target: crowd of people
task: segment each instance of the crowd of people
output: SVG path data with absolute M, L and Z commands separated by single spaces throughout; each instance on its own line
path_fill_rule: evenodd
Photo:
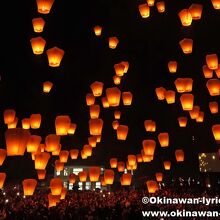
M 132 219 L 143 219 L 142 212 L 148 210 L 152 211 L 155 210 L 170 211 L 178 209 L 183 209 L 195 211 L 196 210 L 218 210 L 215 206 L 197 205 L 158 205 L 142 204 L 142 197 L 149 196 L 147 190 L 130 188 L 126 188 L 115 191 L 104 191 L 100 190 L 90 191 L 86 190 L 84 191 L 74 190 L 68 191 L 65 199 L 60 201 L 55 207 L 48 208 L 48 196 L 49 189 L 45 190 L 36 190 L 33 196 L 24 197 L 22 194 L 22 189 L 18 187 L 13 187 L 5 187 L 0 193 L 0 220 L 4 219 L 23 220 L 29 219 L 34 220 L 57 220 L 55 219 L 64 220 L 68 220 L 72 219 L 76 220 L 81 219 L 89 220 Z M 164 197 L 188 198 L 205 196 L 212 198 L 219 195 L 216 191 L 206 190 L 195 187 L 178 187 L 164 187 L 155 194 L 157 196 Z

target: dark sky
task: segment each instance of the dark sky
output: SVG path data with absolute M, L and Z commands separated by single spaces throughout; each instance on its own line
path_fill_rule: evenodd
M 126 107 L 122 105 L 118 108 L 122 111 L 121 124 L 129 125 L 129 133 L 126 141 L 118 141 L 111 124 L 114 118 L 113 109 L 101 109 L 100 117 L 104 120 L 104 125 L 102 141 L 93 151 L 93 156 L 86 161 L 79 160 L 75 161 L 69 160 L 69 164 L 94 164 L 109 166 L 109 159 L 113 156 L 125 161 L 128 154 L 138 154 L 142 147 L 142 140 L 152 138 L 156 140 L 159 132 L 170 132 L 170 147 L 166 149 L 161 149 L 158 142 L 154 162 L 140 164 L 137 174 L 147 176 L 153 175 L 157 171 L 163 170 L 162 161 L 166 159 L 173 161 L 172 170 L 169 175 L 190 175 L 198 173 L 197 152 L 215 152 L 218 148 L 211 133 L 211 125 L 220 121 L 219 114 L 211 116 L 208 106 L 209 101 L 218 101 L 219 97 L 210 97 L 206 85 L 206 80 L 203 76 L 202 67 L 205 63 L 205 55 L 211 53 L 218 53 L 220 46 L 220 11 L 214 9 L 210 0 L 187 0 L 166 0 L 166 12 L 162 14 L 158 13 L 155 7 L 151 9 L 151 16 L 147 19 L 142 19 L 138 10 L 138 5 L 146 1 L 110 0 L 77 1 L 55 0 L 50 14 L 46 15 L 38 14 L 35 0 L 12 1 L 10 5 L 5 6 L 5 12 L 1 14 L 1 35 L 0 72 L 1 76 L 0 89 L 0 108 L 1 112 L 0 127 L 0 139 L 1 147 L 5 147 L 4 133 L 7 127 L 3 124 L 3 111 L 8 108 L 14 108 L 20 120 L 34 113 L 42 113 L 42 124 L 40 130 L 33 130 L 32 134 L 46 135 L 55 132 L 54 121 L 57 115 L 68 114 L 78 126 L 75 135 L 62 138 L 62 149 L 68 149 L 75 148 L 82 149 L 89 135 L 88 123 L 89 117 L 89 109 L 86 105 L 85 96 L 90 90 L 90 84 L 95 81 L 103 81 L 105 89 L 113 86 L 114 64 L 124 60 L 130 61 L 130 68 L 120 86 L 121 91 L 131 91 L 134 96 L 132 106 Z M 190 77 L 194 79 L 193 92 L 195 99 L 195 104 L 200 106 L 202 111 L 205 111 L 205 121 L 201 125 L 189 119 L 187 128 L 179 128 L 177 118 L 179 116 L 189 116 L 187 112 L 183 112 L 179 100 L 179 93 L 176 98 L 177 102 L 172 105 L 167 105 L 165 101 L 159 102 L 155 94 L 155 88 L 160 86 L 174 90 L 174 80 L 179 77 Z M 0 170 L 7 172 L 9 178 L 27 178 L 35 176 L 34 165 L 29 154 L 22 157 L 13 157 L 7 158 Z M 65 50 L 64 58 L 59 68 L 52 68 L 48 66 L 46 54 L 36 56 L 32 53 L 30 39 L 39 35 L 46 40 L 46 49 L 56 46 Z M 202 20 L 194 21 L 190 27 L 182 27 L 177 13 L 182 9 L 190 7 L 192 3 L 203 3 L 203 11 Z M 193 53 L 185 56 L 177 43 L 185 37 L 194 39 Z M 43 34 L 37 34 L 33 31 L 31 19 L 39 16 L 43 17 L 46 22 Z M 157 124 L 157 133 L 147 134 L 144 128 L 144 122 L 147 119 L 155 120 Z M 174 151 L 179 148 L 184 148 L 186 158 L 184 164 L 180 165 L 175 162 Z M 178 74 L 170 75 L 167 68 L 167 62 L 172 59 L 179 61 Z M 50 94 L 42 94 L 42 83 L 46 80 L 52 81 L 55 85 Z M 108 39 L 112 36 L 117 36 L 120 42 L 116 50 L 108 49 Z M 104 34 L 98 39 L 93 32 L 94 25 L 102 25 Z M 48 167 L 48 173 L 53 172 L 52 159 Z M 195 142 L 191 137 L 195 135 Z M 99 98 L 96 103 L 101 103 Z

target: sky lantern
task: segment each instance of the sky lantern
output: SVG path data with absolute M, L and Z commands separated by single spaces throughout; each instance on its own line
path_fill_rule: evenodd
M 102 119 L 98 118 L 100 119 L 90 119 L 89 121 L 89 125 L 90 135 L 101 135 L 103 126 L 103 122 L 104 123 Z
M 7 155 L 7 151 L 4 149 L 0 149 L 0 165 L 1 167 Z
M 26 179 L 22 181 L 24 196 L 30 196 L 34 194 L 35 189 L 37 185 L 37 180 L 33 179 Z
M 0 172 L 0 189 L 2 189 L 6 178 L 6 173 Z
M 148 180 L 146 183 L 148 191 L 148 193 L 151 193 L 149 194 L 154 193 L 159 190 L 159 187 L 157 182 L 152 180 Z
M 217 54 L 208 54 L 210 55 L 206 55 L 206 62 L 209 69 L 213 70 L 218 69 L 218 58 Z
M 146 155 L 154 155 L 155 150 L 156 146 L 156 142 L 153 140 L 147 139 L 149 140 L 143 140 L 142 144 L 145 156 Z
M 49 93 L 51 90 L 53 86 L 53 83 L 49 81 L 45 81 L 43 84 L 43 92 L 45 93 Z
M 61 150 L 63 151 L 60 151 L 59 156 L 60 162 L 65 163 L 68 161 L 69 151 L 65 150 Z
M 121 111 L 117 111 L 119 110 L 115 111 L 114 112 L 114 116 L 116 120 L 119 120 L 121 117 Z
M 165 91 L 165 98 L 167 102 L 167 104 L 171 104 L 175 103 L 175 91 L 170 90 L 166 90 L 168 91 Z
M 199 115 L 196 119 L 196 122 L 201 123 L 204 121 L 204 113 L 205 112 L 201 111 L 200 110 Z
M 100 110 L 100 106 L 98 105 L 91 105 L 90 108 L 90 117 L 91 119 L 95 119 L 99 118 Z
M 178 117 L 179 126 L 182 127 L 186 127 L 187 123 L 187 117 Z
M 145 130 L 148 132 L 155 132 L 156 130 L 156 123 L 154 121 L 150 120 L 145 120 L 144 122 Z
M 78 173 L 79 178 L 80 182 L 86 182 L 87 178 L 87 172 L 86 171 L 82 171 Z
M 192 22 L 192 16 L 190 12 L 190 10 L 186 9 L 182 9 L 184 10 L 181 10 L 178 14 L 179 17 L 183 26 L 190 26 Z
M 117 129 L 117 139 L 120 140 L 126 140 L 129 128 L 127 127 L 129 126 L 123 125 L 119 125 Z
M 50 192 L 48 195 L 48 204 L 49 202 L 48 206 L 49 208 L 54 207 L 55 207 L 60 200 L 60 195 L 52 195 Z
M 110 161 L 110 167 L 113 168 L 117 168 L 117 161 L 118 163 L 117 158 L 111 158 Z
M 123 104 L 126 106 L 131 105 L 133 97 L 132 93 L 130 92 L 123 92 L 122 95 Z
M 64 187 L 63 186 L 61 193 L 60 199 L 63 200 L 65 199 L 67 193 L 67 189 Z
M 189 10 L 193 20 L 197 20 L 201 19 L 201 17 L 203 9 L 203 5 L 201 4 L 192 4 L 189 8 Z
M 107 97 L 102 97 L 101 99 L 103 108 L 109 108 L 110 107 L 108 102 Z
M 67 135 L 68 133 L 69 127 L 70 129 L 71 120 L 69 116 L 65 115 L 60 115 L 62 116 L 57 116 L 55 120 L 55 122 L 56 134 L 60 136 Z
M 16 128 L 17 127 L 18 119 L 16 116 L 14 120 L 12 123 L 7 124 L 8 128 L 9 129 Z
M 6 109 L 8 110 L 5 110 L 3 114 L 4 118 L 4 123 L 7 124 L 13 123 L 15 119 L 16 114 L 15 110 L 11 109 Z
M 45 22 L 43 18 L 39 17 L 40 18 L 36 18 L 32 19 L 32 23 L 34 31 L 34 32 L 39 33 L 43 32 L 44 26 L 45 26 Z
M 125 163 L 123 161 L 119 161 L 117 164 L 118 172 L 124 172 L 125 168 Z
M 92 146 L 91 146 L 87 144 L 88 145 L 84 145 L 83 148 L 83 150 L 84 152 L 87 157 L 92 155 Z
M 41 124 L 41 114 L 31 114 L 30 119 L 30 125 L 32 129 L 39 129 Z
M 119 106 L 120 103 L 121 93 L 120 89 L 116 88 L 118 87 L 113 87 L 111 88 L 107 88 L 106 91 L 106 95 L 109 105 L 110 106 L 114 107 Z
M 166 170 L 170 170 L 171 166 L 171 162 L 169 161 L 164 161 L 164 169 Z
M 35 152 L 37 151 L 42 139 L 41 136 L 35 135 L 31 135 L 28 140 L 27 145 L 27 152 Z
M 165 12 L 165 2 L 164 1 L 160 1 L 156 3 L 156 6 L 159 13 L 161 13 Z
M 141 154 L 142 156 L 143 162 L 151 162 L 153 159 L 154 155 L 146 155 L 144 152 L 144 150 L 141 150 Z
M 183 78 L 184 83 L 185 87 L 185 92 L 192 92 L 193 83 L 193 79 L 191 78 Z
M 206 84 L 206 86 L 208 89 L 210 96 L 216 96 L 220 95 L 220 83 L 218 79 L 209 79 Z
M 197 119 L 195 118 L 199 117 L 200 107 L 198 106 L 193 106 L 193 109 L 190 111 L 189 111 L 191 119 Z
M 175 155 L 177 163 L 178 162 L 183 162 L 184 160 L 184 151 L 180 149 L 176 149 L 178 150 L 175 150 Z
M 70 151 L 70 155 L 71 159 L 77 159 L 78 158 L 79 150 L 77 149 L 71 149 Z
M 101 36 L 102 32 L 102 27 L 97 25 L 97 26 L 94 27 L 94 32 L 96 36 Z
M 150 9 L 148 5 L 149 4 L 142 4 L 140 5 L 139 6 L 139 11 L 142 18 L 148 18 L 150 15 Z
M 143 161 L 142 155 L 141 154 L 137 154 L 136 156 L 137 160 L 138 163 L 142 163 Z
M 157 182 L 162 182 L 163 180 L 163 173 L 159 172 L 158 172 L 155 174 Z
M 64 167 L 64 163 L 63 163 L 59 160 L 55 160 L 55 169 L 58 173 L 59 172 L 63 171 Z
M 188 111 L 193 109 L 194 99 L 194 98 L 193 94 L 187 93 L 185 93 L 181 95 L 180 99 L 182 107 L 184 111 Z
M 26 118 L 22 119 L 22 128 L 25 129 L 30 129 L 30 118 Z
M 160 142 L 161 147 L 168 147 L 169 145 L 169 134 L 166 132 L 162 133 L 159 133 L 158 136 L 159 144 Z
M 28 140 L 30 136 L 30 132 L 27 130 L 26 130 L 19 128 L 13 128 L 15 129 L 10 129 L 6 130 L 5 135 L 6 144 L 7 156 L 23 156 L 27 145 Z
M 102 186 L 106 186 L 106 185 L 103 175 L 100 179 L 101 185 Z
M 112 126 L 114 130 L 118 130 L 117 129 L 119 125 L 119 122 L 116 120 L 115 119 L 112 123 Z
M 81 150 L 80 153 L 82 159 L 87 159 L 87 155 L 85 154 L 84 150 Z
M 59 67 L 65 52 L 63 52 L 65 51 L 57 47 L 53 47 L 53 48 L 48 49 L 46 52 L 48 60 L 49 66 L 54 67 Z
M 116 74 L 116 76 L 122 77 L 124 75 L 125 71 L 125 66 L 121 63 L 116 64 L 114 65 L 114 69 Z
M 191 54 L 193 49 L 193 40 L 188 38 L 185 38 L 179 42 L 179 44 L 184 54 Z
M 155 90 L 158 100 L 164 100 L 165 98 L 166 89 L 162 87 L 159 87 L 155 89 Z
M 120 63 L 124 65 L 124 73 L 127 73 L 129 68 L 129 62 L 127 61 L 123 61 Z
M 43 54 L 46 43 L 46 41 L 41 37 L 34 37 L 36 38 L 31 38 L 30 42 L 31 42 L 32 49 L 34 54 L 38 55 Z
M 88 142 L 91 147 L 96 147 L 97 141 L 97 140 L 96 136 L 92 136 L 88 138 Z
M 44 180 L 46 176 L 46 170 L 37 170 L 38 179 L 40 180 Z
M 75 184 L 76 180 L 76 175 L 73 173 L 72 172 L 69 176 L 69 184 Z
M 212 4 L 215 10 L 216 9 L 220 9 L 220 0 L 211 0 Z
M 86 102 L 87 106 L 90 106 L 94 104 L 95 102 L 95 98 L 93 94 L 89 93 L 86 95 Z
M 115 85 L 120 85 L 121 81 L 121 77 L 116 75 L 114 76 L 113 77 L 113 81 Z
M 215 69 L 215 73 L 218 79 L 219 77 L 220 79 L 220 66 L 219 64 L 217 69 Z
M 218 102 L 212 101 L 214 102 L 209 102 L 209 108 L 211 113 L 213 114 L 217 114 L 218 112 Z
M 104 84 L 101 82 L 96 81 L 90 85 L 90 87 L 92 91 L 94 96 L 97 97 L 101 96 L 102 94 Z
M 212 78 L 213 76 L 213 70 L 210 69 L 206 66 L 208 65 L 203 65 L 202 69 L 203 71 L 204 77 L 207 78 Z
M 177 78 L 174 82 L 176 89 L 178 93 L 182 93 L 185 92 L 185 84 L 183 78 Z
M 59 144 L 59 147 L 55 150 L 51 152 L 52 156 L 59 156 L 61 149 L 62 145 L 61 147 L 61 144 Z
M 118 38 L 116 37 L 109 37 L 109 48 L 111 49 L 115 49 L 117 46 L 119 42 Z
M 58 150 L 60 146 L 60 136 L 59 136 L 55 134 L 50 134 L 46 136 L 45 141 L 46 146 L 45 149 L 46 151 L 50 152 Z
M 52 178 L 50 181 L 50 186 L 51 194 L 54 195 L 60 195 L 63 187 L 63 183 L 61 179 L 59 178 Z
M 176 73 L 177 72 L 177 68 L 178 64 L 177 61 L 169 61 L 168 64 L 168 68 L 170 73 Z
M 97 142 L 98 143 L 102 142 L 101 141 L 101 135 L 95 135 Z
M 54 0 L 36 0 L 37 4 L 37 8 L 39 13 L 45 14 L 49 14 L 51 9 L 54 2 Z
M 134 166 L 136 163 L 136 156 L 134 155 L 129 155 L 127 156 L 128 162 L 128 163 L 130 166 Z
M 121 185 L 124 186 L 130 186 L 131 184 L 132 179 L 132 175 L 129 173 L 124 174 L 126 173 L 122 174 L 121 178 L 120 179 Z
M 50 154 L 46 152 L 41 152 L 43 153 L 39 153 L 35 155 L 35 169 L 38 170 L 45 170 L 48 162 L 50 158 Z
M 89 170 L 89 177 L 91 182 L 96 182 L 100 179 L 99 178 L 101 172 L 101 168 L 99 167 L 90 167 Z
M 74 135 L 77 127 L 77 124 L 75 123 L 71 123 L 69 128 L 68 131 L 69 136 L 70 135 Z
M 154 6 L 155 0 L 147 0 L 148 7 L 149 6 Z
M 220 124 L 216 124 L 212 126 L 212 132 L 214 136 L 215 140 L 219 142 L 220 140 Z
M 114 171 L 110 169 L 105 169 L 104 174 L 104 179 L 106 184 L 108 185 L 112 185 L 114 181 Z

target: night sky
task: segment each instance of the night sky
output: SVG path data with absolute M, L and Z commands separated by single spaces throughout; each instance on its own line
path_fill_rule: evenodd
M 151 16 L 145 20 L 139 14 L 138 5 L 146 2 L 138 0 L 133 1 L 123 0 L 87 0 L 81 1 L 55 0 L 49 15 L 38 14 L 35 0 L 11 1 L 11 6 L 4 6 L 6 12 L 1 14 L 1 37 L 0 70 L 1 79 L 0 86 L 0 140 L 1 148 L 5 148 L 4 133 L 6 129 L 3 118 L 3 111 L 8 108 L 15 109 L 19 122 L 18 127 L 22 125 L 20 120 L 34 113 L 39 113 L 43 116 L 40 130 L 31 130 L 32 134 L 40 135 L 44 138 L 47 134 L 55 133 L 54 121 L 57 115 L 70 115 L 72 122 L 77 123 L 77 129 L 75 135 L 61 138 L 62 149 L 81 148 L 86 144 L 89 133 L 89 108 L 86 104 L 86 94 L 91 92 L 89 85 L 95 81 L 100 81 L 104 83 L 104 90 L 109 87 L 113 87 L 114 64 L 124 60 L 129 61 L 130 67 L 119 88 L 123 91 L 129 91 L 133 93 L 133 102 L 131 106 L 123 106 L 122 101 L 119 109 L 123 113 L 119 123 L 129 125 L 129 133 L 126 141 L 117 141 L 116 133 L 112 128 L 115 108 L 101 109 L 100 117 L 104 120 L 102 140 L 93 151 L 93 155 L 87 160 L 69 160 L 67 164 L 80 165 L 103 165 L 109 168 L 109 158 L 115 157 L 126 162 L 127 154 L 139 154 L 142 148 L 142 140 L 152 138 L 157 141 L 156 151 L 153 162 L 140 164 L 137 171 L 137 176 L 153 176 L 155 172 L 163 170 L 163 160 L 169 160 L 173 161 L 171 172 L 166 171 L 167 175 L 197 175 L 199 171 L 197 153 L 202 152 L 215 152 L 218 148 L 212 135 L 211 126 L 220 122 L 219 114 L 215 115 L 210 114 L 209 107 L 209 101 L 219 101 L 219 96 L 211 97 L 208 92 L 202 70 L 207 54 L 215 53 L 219 55 L 220 41 L 220 11 L 214 9 L 210 0 L 165 0 L 166 6 L 166 12 L 161 14 L 157 12 L 156 7 L 151 8 Z M 155 92 L 155 88 L 162 86 L 167 89 L 175 90 L 174 80 L 179 77 L 190 77 L 194 79 L 193 87 L 194 101 L 205 113 L 204 123 L 200 123 L 190 120 L 188 112 L 183 112 L 179 100 L 180 94 L 176 94 L 176 103 L 171 105 L 166 104 L 166 101 L 158 101 Z M 6 171 L 9 179 L 21 179 L 35 177 L 34 163 L 31 159 L 31 155 L 26 153 L 24 157 L 8 157 L 0 169 L 1 172 Z M 46 54 L 35 56 L 31 49 L 30 38 L 41 36 L 47 41 L 45 51 L 50 48 L 56 46 L 66 51 L 60 67 L 56 68 L 49 67 Z M 201 20 L 194 21 L 190 27 L 183 27 L 177 13 L 184 8 L 189 8 L 192 3 L 198 3 L 203 4 L 203 12 Z M 194 42 L 193 53 L 189 55 L 184 55 L 178 43 L 184 38 L 192 38 Z M 40 34 L 34 33 L 31 20 L 39 16 L 44 18 L 46 22 L 44 32 Z M 170 147 L 163 150 L 160 146 L 156 136 L 161 132 L 170 132 Z M 147 119 L 151 119 L 157 122 L 157 131 L 153 133 L 146 133 L 143 121 Z M 185 149 L 185 161 L 181 166 L 175 162 L 175 149 Z M 171 60 L 178 60 L 178 74 L 168 73 L 167 63 Z M 120 41 L 118 47 L 114 50 L 108 49 L 108 39 L 112 36 L 117 36 Z M 53 82 L 54 86 L 49 94 L 43 94 L 42 89 L 42 83 L 47 80 Z M 188 116 L 188 123 L 187 128 L 180 128 L 176 118 L 180 116 Z M 96 37 L 93 31 L 94 25 L 99 25 L 103 27 L 102 37 Z M 48 173 L 53 173 L 53 161 L 59 157 L 52 157 L 47 167 Z M 101 100 L 97 99 L 97 103 L 101 105 Z

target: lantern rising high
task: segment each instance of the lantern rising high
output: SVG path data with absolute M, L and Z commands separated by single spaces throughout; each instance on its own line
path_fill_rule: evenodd
M 90 135 L 101 135 L 103 126 L 103 120 L 101 119 L 90 119 L 89 121 L 89 125 Z
M 49 66 L 54 67 L 59 67 L 65 52 L 63 52 L 65 51 L 57 47 L 53 47 L 53 48 L 48 49 L 46 52 L 48 59 Z
M 33 38 L 30 40 L 32 48 L 34 54 L 39 55 L 43 53 L 44 52 L 45 44 L 46 46 L 46 41 L 41 37 L 37 37 Z
M 201 19 L 202 12 L 203 8 L 203 5 L 201 4 L 192 4 L 189 9 L 191 15 L 193 20 L 197 20 Z
M 26 179 L 22 181 L 23 188 L 24 196 L 30 196 L 34 194 L 35 189 L 37 185 L 37 181 L 34 179 Z
M 179 14 L 178 13 L 180 19 L 183 26 L 190 26 L 192 22 L 192 16 L 189 10 L 188 9 L 184 9 L 180 11 Z
M 45 93 L 49 93 L 51 90 L 53 86 L 53 83 L 49 81 L 45 81 L 43 84 L 43 92 Z
M 69 127 L 70 129 L 71 120 L 69 116 L 65 115 L 60 115 L 62 116 L 57 116 L 55 120 L 55 122 L 56 134 L 60 136 L 67 135 L 68 133 Z
M 184 111 L 188 111 L 193 109 L 194 97 L 193 95 L 189 93 L 184 93 L 186 94 L 182 94 L 180 98 L 181 104 Z
M 120 102 L 121 92 L 117 87 L 113 87 L 111 88 L 107 88 L 106 91 L 106 95 L 109 105 L 113 107 L 119 106 Z
M 34 31 L 34 32 L 39 33 L 43 32 L 44 27 L 45 23 L 44 19 L 42 18 L 34 18 L 33 20 L 32 18 L 32 23 Z
M 170 73 L 176 73 L 177 69 L 177 64 L 178 66 L 177 61 L 169 61 L 168 64 L 168 68 Z
M 95 26 L 94 28 L 94 32 L 96 36 L 101 36 L 102 31 L 102 27 L 100 26 Z
M 96 81 L 90 85 L 90 87 L 92 91 L 94 96 L 97 97 L 101 96 L 102 94 L 104 84 L 101 82 Z
M 129 126 L 123 125 L 119 125 L 117 129 L 117 139 L 120 140 L 126 140 L 129 128 L 127 127 Z
M 54 2 L 54 0 L 36 0 L 37 4 L 38 12 L 44 14 L 49 14 L 51 9 Z
M 208 54 L 210 55 L 206 55 L 206 62 L 209 69 L 214 70 L 218 68 L 218 56 L 215 54 Z
M 111 49 L 115 49 L 117 46 L 119 42 L 118 38 L 116 37 L 109 37 L 109 48 Z
M 181 48 L 184 54 L 191 54 L 193 49 L 193 40 L 188 38 L 185 38 L 179 42 Z
M 148 18 L 150 15 L 150 9 L 148 5 L 149 4 L 142 4 L 137 7 L 139 7 L 139 11 L 142 18 Z

